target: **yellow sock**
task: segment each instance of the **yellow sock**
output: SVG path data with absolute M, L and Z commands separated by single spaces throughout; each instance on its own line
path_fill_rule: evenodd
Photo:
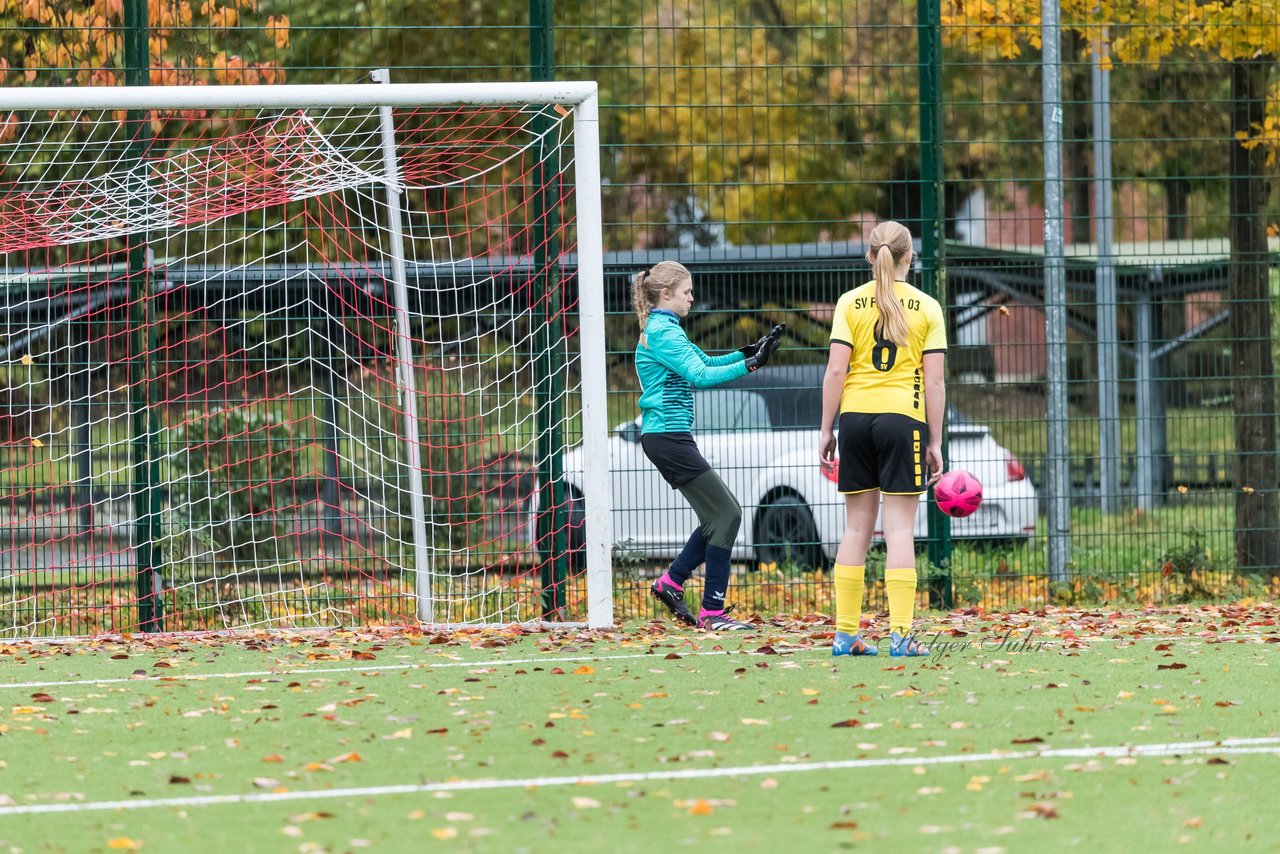
M 836 564 L 834 568 L 834 578 L 836 609 L 836 627 L 838 631 L 856 635 L 859 631 L 865 585 L 865 567 Z
M 914 568 L 885 569 L 885 585 L 889 608 L 889 622 L 891 631 L 904 635 L 909 633 L 913 622 L 915 598 L 917 586 L 917 574 Z

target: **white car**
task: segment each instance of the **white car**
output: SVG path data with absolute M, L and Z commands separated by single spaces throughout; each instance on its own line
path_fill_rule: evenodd
M 819 465 L 818 450 L 823 365 L 766 367 L 724 386 L 695 391 L 695 438 L 704 456 L 722 477 L 743 509 L 743 520 L 733 552 L 734 559 L 811 568 L 830 564 L 844 530 L 844 500 L 837 490 L 834 473 Z M 698 523 L 690 506 L 665 481 L 644 455 L 640 442 L 640 418 L 617 426 L 609 440 L 614 540 L 654 558 L 674 558 Z M 965 469 L 975 474 L 984 486 L 984 503 L 971 517 L 950 520 L 952 539 L 1026 539 L 1036 531 L 1037 493 L 1017 459 L 993 440 L 987 427 L 967 422 L 953 410 L 948 413 L 948 469 Z M 569 502 L 569 546 L 572 553 L 582 548 L 583 451 L 579 445 L 565 453 L 563 468 Z M 926 499 L 923 495 L 914 528 L 919 539 L 927 535 Z

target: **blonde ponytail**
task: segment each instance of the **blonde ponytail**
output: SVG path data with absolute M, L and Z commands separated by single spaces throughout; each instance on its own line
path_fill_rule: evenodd
M 889 221 L 877 225 L 870 235 L 870 258 L 876 282 L 875 297 L 879 315 L 878 329 L 879 337 L 904 347 L 908 342 L 909 330 L 905 310 L 896 294 L 895 284 L 897 277 L 896 272 L 899 261 L 912 251 L 911 234 L 901 223 Z
M 673 290 L 684 280 L 691 278 L 691 274 L 682 264 L 672 261 L 661 261 L 649 269 L 636 274 L 632 280 L 632 303 L 638 319 L 640 328 L 644 330 L 649 314 L 660 298 L 663 290 L 669 288 Z
M 652 306 L 648 298 L 645 287 L 646 281 L 649 277 L 649 271 L 645 270 L 635 275 L 632 280 L 632 302 L 642 331 L 645 327 Z

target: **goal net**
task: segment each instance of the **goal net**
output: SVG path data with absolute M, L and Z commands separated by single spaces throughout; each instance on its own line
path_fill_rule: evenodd
M 607 480 L 580 496 L 561 485 L 562 454 L 581 441 L 588 459 L 607 459 L 595 84 L 366 85 L 6 91 L 0 98 L 0 252 L 4 256 L 0 338 L 0 636 L 19 637 L 263 627 L 611 622 Z

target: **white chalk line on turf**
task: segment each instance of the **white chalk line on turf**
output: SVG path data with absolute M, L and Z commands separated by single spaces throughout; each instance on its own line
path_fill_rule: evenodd
M 133 683 L 147 683 L 171 681 L 199 681 L 209 679 L 228 679 L 248 677 L 304 676 L 314 674 L 324 674 L 433 669 L 467 667 L 478 668 L 527 664 L 542 665 L 561 662 L 601 662 L 642 659 L 665 661 L 664 655 L 659 651 L 620 655 L 542 656 L 535 658 L 507 659 L 482 659 L 473 661 L 413 662 L 393 664 L 314 668 L 303 667 L 253 671 L 208 673 L 149 674 L 142 676 L 53 681 L 35 681 L 19 683 L 0 683 L 0 690 Z M 721 650 L 681 650 L 676 653 L 682 658 L 693 656 L 766 655 L 752 650 L 733 651 Z M 788 654 L 805 648 L 775 648 L 778 654 Z
M 166 798 L 0 806 L 0 816 L 27 814 L 196 807 L 236 804 L 272 803 L 339 798 L 523 788 L 533 788 L 752 776 L 881 767 L 939 765 L 1034 759 L 1074 758 L 1087 759 L 1112 758 L 1153 758 L 1193 755 L 1227 755 L 1270 754 L 1280 757 L 1280 737 L 1261 737 L 1144 745 L 1125 745 L 914 757 L 889 757 L 881 759 L 859 759 L 702 769 L 685 769 L 642 772 L 507 779 L 494 778 L 414 784 Z
M 481 659 L 474 661 L 425 662 L 316 668 L 299 667 L 237 672 L 157 674 L 96 679 L 34 681 L 0 684 L 0 689 L 34 689 L 131 683 L 142 683 L 326 674 L 422 670 L 465 667 L 508 666 L 523 664 L 544 664 L 549 660 L 556 662 L 600 662 L 648 659 L 659 661 L 667 659 L 657 650 L 623 655 L 541 656 L 537 658 L 505 659 Z M 1212 639 L 1188 637 L 1171 638 L 1156 636 L 1149 638 L 1077 638 L 1066 641 L 1090 646 L 1122 642 L 1127 646 L 1139 640 L 1175 641 L 1190 643 L 1208 643 Z M 679 650 L 672 648 L 668 652 L 674 652 L 682 658 L 695 656 L 768 655 L 754 650 Z M 1019 654 L 1013 651 L 981 646 L 997 642 L 999 638 L 971 638 L 971 646 L 953 650 L 957 653 L 968 651 L 992 654 Z M 826 646 L 800 647 L 773 645 L 776 655 L 815 651 L 825 652 Z M 1231 636 L 1230 640 L 1217 640 L 1213 643 L 1262 641 L 1270 635 Z M 1055 646 L 1064 643 L 1062 639 L 1050 638 L 1032 642 Z M 922 661 L 932 663 L 950 653 L 926 657 Z

